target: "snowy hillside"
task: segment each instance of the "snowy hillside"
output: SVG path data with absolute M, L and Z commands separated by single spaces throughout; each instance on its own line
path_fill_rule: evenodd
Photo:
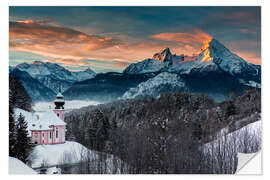
M 63 144 L 47 145 L 38 145 L 34 147 L 33 151 L 29 156 L 29 160 L 32 168 L 35 168 L 43 166 L 52 166 L 65 163 L 76 163 L 82 160 L 85 155 L 87 155 L 88 149 L 80 144 L 76 142 L 71 142 L 67 141 L 67 142 Z M 93 158 L 97 158 L 97 156 L 96 152 L 92 151 L 90 151 Z M 66 155 L 69 154 L 73 156 L 69 157 L 69 158 L 68 162 L 65 162 L 66 160 L 64 156 Z
M 176 74 L 166 72 L 162 72 L 164 73 L 161 73 L 155 77 L 150 79 L 145 82 L 140 83 L 137 87 L 133 88 L 131 88 L 124 94 L 122 98 L 126 99 L 130 99 L 135 97 L 139 95 L 148 95 L 155 96 L 163 93 L 164 92 L 174 92 L 178 90 L 184 90 L 185 88 L 185 84 L 180 77 Z
M 173 66 L 173 65 L 181 63 L 184 59 L 184 55 L 179 55 L 181 56 L 175 55 L 177 54 L 172 55 L 169 48 L 165 48 L 159 52 L 154 54 L 152 58 L 146 59 L 140 62 L 131 64 L 123 71 L 123 73 L 130 74 L 141 74 L 146 73 L 157 72 L 162 70 L 166 70 L 166 68 Z
M 52 76 L 56 79 L 58 79 L 70 81 L 81 81 L 87 79 L 92 78 L 95 76 L 95 72 L 88 68 L 87 70 L 83 71 L 76 72 L 72 72 L 57 64 L 53 63 L 46 62 L 46 63 L 39 61 L 35 61 L 33 64 L 23 63 L 16 66 L 16 68 L 20 69 L 20 70 L 28 72 L 32 77 L 36 78 L 42 76 Z
M 203 45 L 198 56 L 193 56 L 190 60 L 185 60 L 185 55 L 178 56 L 172 55 L 168 47 L 159 53 L 156 53 L 153 58 L 159 62 L 168 62 L 162 70 L 164 72 L 151 79 L 138 85 L 137 87 L 129 89 L 123 96 L 123 98 L 133 98 L 138 95 L 149 95 L 156 96 L 160 94 L 174 92 L 178 90 L 188 90 L 197 93 L 203 93 L 208 96 L 219 102 L 225 100 L 229 93 L 229 92 L 234 91 L 238 93 L 241 93 L 245 87 L 242 85 L 253 87 L 261 87 L 261 79 L 260 75 L 261 73 L 260 66 L 248 63 L 240 57 L 230 51 L 216 39 L 211 39 Z M 143 72 L 146 70 L 138 65 L 145 61 L 134 64 L 131 64 L 125 71 L 134 67 L 134 73 L 139 72 Z M 179 75 L 178 80 L 176 79 L 176 75 L 169 75 L 169 73 L 174 73 Z M 180 84 L 175 82 L 179 81 L 180 76 L 181 77 Z M 148 65 L 146 69 L 152 69 Z M 177 62 L 172 59 L 178 58 Z
M 89 162 L 91 167 L 92 167 L 91 171 L 95 171 L 101 170 L 97 168 L 102 168 L 107 174 L 114 173 L 119 173 L 124 169 L 120 169 L 120 166 L 124 164 L 120 159 L 116 158 L 112 155 L 102 153 L 88 149 L 84 146 L 76 142 L 68 141 L 64 144 L 48 145 L 41 145 L 35 146 L 28 158 L 32 168 L 45 167 L 50 167 L 57 166 L 61 168 L 61 165 L 66 165 L 71 166 L 83 162 Z M 102 158 L 105 158 L 104 161 L 102 161 Z M 127 165 L 124 167 L 127 168 Z
M 9 174 L 37 174 L 37 172 L 36 172 L 21 161 L 19 159 L 11 157 L 9 157 Z
M 242 80 L 242 82 L 248 82 L 245 84 L 249 85 L 250 80 L 260 83 L 260 66 L 251 64 L 247 62 L 240 57 L 233 53 L 217 40 L 215 39 L 211 39 L 203 45 L 197 58 L 193 61 L 185 61 L 176 66 L 169 68 L 169 72 L 175 72 L 181 74 L 201 73 L 210 72 L 220 72 L 222 71 Z
M 197 59 L 197 61 L 204 62 L 211 61 L 213 60 L 220 68 L 226 72 L 230 73 L 231 75 L 235 75 L 240 74 L 244 72 L 249 68 L 251 68 L 247 62 L 240 57 L 233 53 L 228 50 L 225 46 L 215 39 L 213 39 L 207 43 L 202 47 L 201 52 Z M 254 71 L 256 72 L 255 68 Z
M 203 145 L 202 150 L 207 158 L 207 161 L 212 162 L 213 166 L 217 168 L 215 173 L 225 174 L 231 171 L 235 173 L 238 168 L 239 164 L 236 163 L 239 162 L 239 153 L 255 153 L 261 150 L 261 139 L 262 133 L 261 120 L 256 122 L 252 123 L 245 126 L 240 129 L 229 134 L 225 135 L 224 134 L 227 130 L 226 128 L 221 131 L 220 132 L 215 140 Z
M 161 62 L 156 60 L 150 59 L 146 59 L 146 60 L 136 63 L 130 64 L 123 72 L 123 73 L 128 74 L 141 74 L 155 72 L 162 70 L 165 66 L 164 63 Z
M 32 77 L 37 80 L 42 84 L 50 89 L 56 93 L 60 83 L 62 86 L 63 90 L 65 90 L 68 88 L 75 82 L 81 81 L 95 77 L 96 73 L 89 68 L 84 71 L 72 72 L 57 64 L 53 63 L 37 61 L 36 60 L 33 64 L 23 63 L 16 66 L 15 69 L 26 72 Z
M 16 68 L 11 71 L 9 75 L 10 77 L 14 77 L 20 81 L 23 86 L 26 90 L 29 96 L 31 97 L 32 101 L 46 101 L 53 100 L 55 97 L 56 93 L 38 80 L 29 75 L 27 72 L 19 70 L 19 69 Z M 59 87 L 59 84 L 58 85 Z

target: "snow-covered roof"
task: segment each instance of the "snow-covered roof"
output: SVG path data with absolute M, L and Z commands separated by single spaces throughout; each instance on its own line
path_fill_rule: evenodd
M 64 102 L 64 99 L 55 99 L 54 102 Z
M 66 123 L 57 116 L 52 110 L 49 110 L 45 112 L 40 114 L 40 121 L 49 125 L 49 126 L 52 125 L 56 125 L 54 126 L 61 125 L 66 125 Z
M 56 97 L 59 97 L 63 98 L 63 96 L 59 91 Z
M 52 128 L 49 126 L 55 126 L 66 125 L 66 123 L 59 118 L 52 110 L 44 111 L 46 112 L 33 113 L 17 108 L 14 109 L 15 115 L 15 119 L 17 119 L 19 117 L 20 113 L 24 116 L 26 121 L 28 124 L 28 128 L 27 128 L 29 137 L 31 135 L 31 131 L 38 130 L 49 130 Z

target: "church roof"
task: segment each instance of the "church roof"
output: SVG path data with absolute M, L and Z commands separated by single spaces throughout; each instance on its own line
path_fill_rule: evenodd
M 55 99 L 54 102 L 64 102 L 64 99 Z
M 59 91 L 56 97 L 63 98 L 62 92 L 61 94 Z
M 29 137 L 31 135 L 31 131 L 38 130 L 50 130 L 51 128 L 51 126 L 55 126 L 66 125 L 66 123 L 57 116 L 53 111 L 54 110 L 48 110 L 44 112 L 34 113 L 33 113 L 17 108 L 14 109 L 15 115 L 16 116 L 15 119 L 17 119 L 18 118 L 20 113 L 24 116 L 26 121 L 28 124 L 28 128 L 27 128 Z

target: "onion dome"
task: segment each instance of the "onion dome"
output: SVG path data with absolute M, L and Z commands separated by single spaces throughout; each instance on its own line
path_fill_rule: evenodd
M 58 91 L 58 93 L 54 102 L 55 106 L 56 106 L 55 109 L 64 109 L 64 103 L 65 105 L 64 96 L 62 94 L 62 89 L 60 84 Z

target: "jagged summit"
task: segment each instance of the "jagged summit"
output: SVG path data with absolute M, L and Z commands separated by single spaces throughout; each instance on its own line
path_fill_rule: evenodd
M 219 57 L 223 58 L 224 57 L 228 57 L 232 55 L 234 53 L 232 53 L 221 43 L 217 40 L 213 38 L 206 41 L 206 42 L 202 47 L 200 50 L 199 55 L 197 59 L 198 60 L 202 62 L 206 62 L 214 60 L 214 58 L 219 58 Z
M 173 64 L 172 55 L 169 48 L 167 47 L 165 48 L 158 53 L 156 53 L 154 54 L 152 59 L 154 59 L 162 62 L 166 65 L 164 66 L 169 66 Z

